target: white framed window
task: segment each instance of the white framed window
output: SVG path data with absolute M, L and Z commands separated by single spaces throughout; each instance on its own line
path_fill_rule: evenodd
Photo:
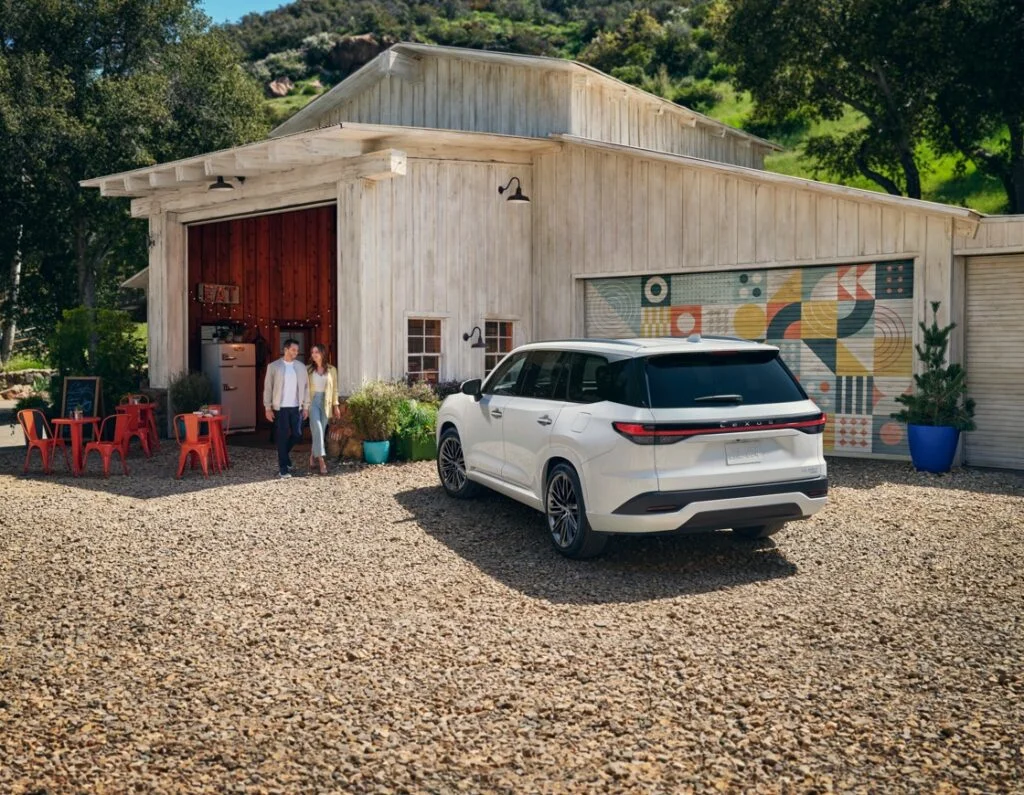
M 441 356 L 441 318 L 407 318 L 407 375 L 410 381 L 425 381 L 432 384 L 437 384 L 439 380 Z
M 486 320 L 483 339 L 486 345 L 485 356 L 485 377 L 489 374 L 505 355 L 513 350 L 513 332 L 514 322 L 507 320 Z

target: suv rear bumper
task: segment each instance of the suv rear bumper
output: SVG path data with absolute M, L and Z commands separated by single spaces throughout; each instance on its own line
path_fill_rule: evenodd
M 827 501 L 828 478 L 809 479 L 735 487 L 665 492 L 648 492 L 632 498 L 609 514 L 595 514 L 588 512 L 588 519 L 594 531 L 614 533 L 698 532 L 807 518 L 822 509 Z

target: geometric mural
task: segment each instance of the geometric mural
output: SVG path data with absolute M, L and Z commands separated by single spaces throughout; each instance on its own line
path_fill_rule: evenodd
M 899 407 L 894 399 L 912 388 L 913 261 L 904 260 L 862 264 L 599 279 L 586 281 L 586 336 L 613 338 L 718 334 L 768 342 L 780 348 L 782 357 L 808 393 L 829 416 L 824 441 L 827 452 L 909 456 L 904 427 L 888 416 Z

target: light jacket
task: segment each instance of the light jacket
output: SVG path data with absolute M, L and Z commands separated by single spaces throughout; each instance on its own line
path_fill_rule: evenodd
M 324 407 L 329 411 L 333 407 L 340 404 L 340 398 L 338 388 L 338 373 L 336 368 L 332 365 L 327 364 L 326 368 L 327 382 L 324 394 Z M 311 364 L 306 368 L 311 391 L 313 383 L 313 375 L 315 371 L 315 365 Z
M 280 409 L 285 378 L 283 358 L 278 358 L 268 366 L 265 379 L 263 399 L 264 406 L 275 411 Z M 308 411 L 311 401 L 309 378 L 306 370 L 299 361 L 295 360 L 295 369 L 299 392 L 299 408 Z

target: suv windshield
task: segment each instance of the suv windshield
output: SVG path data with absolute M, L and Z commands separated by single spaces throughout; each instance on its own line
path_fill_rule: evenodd
M 651 408 L 693 408 L 740 404 L 751 405 L 792 402 L 808 399 L 806 394 L 781 360 L 776 350 L 749 350 L 657 355 L 646 358 L 645 367 L 649 389 Z

